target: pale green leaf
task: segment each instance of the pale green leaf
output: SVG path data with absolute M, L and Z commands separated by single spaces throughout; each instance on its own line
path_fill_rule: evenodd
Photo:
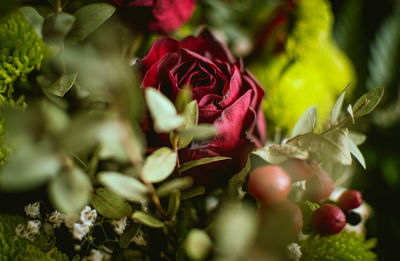
M 96 209 L 98 213 L 107 218 L 117 219 L 131 215 L 132 211 L 131 207 L 123 198 L 116 194 L 110 191 L 103 188 L 98 188 L 93 195 L 90 204 Z
M 56 209 L 63 213 L 70 214 L 76 213 L 80 211 L 85 205 L 87 205 L 90 199 L 92 189 L 90 180 L 84 172 L 78 168 L 75 167 L 71 170 L 62 172 L 62 173 L 52 180 L 48 188 L 49 189 L 50 199 L 54 205 Z
M 352 120 L 353 124 L 355 124 L 355 120 L 353 112 L 352 106 L 350 103 L 347 108 L 347 112 L 348 112 Z
M 330 121 L 331 125 L 336 125 L 337 123 L 338 118 L 340 114 L 346 92 L 349 86 L 349 84 L 340 95 L 337 100 L 332 110 L 331 117 Z
M 366 169 L 366 165 L 365 160 L 361 152 L 357 146 L 349 136 L 349 142 L 351 154 L 354 156 L 363 167 L 365 169 Z
M 138 221 L 144 225 L 155 228 L 160 228 L 164 227 L 164 223 L 159 220 L 153 217 L 148 214 L 141 211 L 135 211 L 131 217 L 133 218 L 131 219 Z
M 297 122 L 294 127 L 292 131 L 291 137 L 293 137 L 304 134 L 313 132 L 315 128 L 316 124 L 317 116 L 317 110 L 315 105 L 306 109 L 306 110 Z
M 367 114 L 374 110 L 375 108 L 379 103 L 383 96 L 384 92 L 384 87 L 379 87 L 381 88 L 376 88 L 369 91 L 359 98 L 355 103 L 353 107 L 353 111 L 354 117 L 359 117 Z
M 292 145 L 288 144 L 282 144 L 280 145 L 274 144 L 267 146 L 263 148 L 259 148 L 257 149 L 253 152 L 252 153 L 258 156 L 267 162 L 273 164 L 279 164 L 290 159 L 304 159 L 302 160 L 308 159 L 309 155 L 308 151 Z
M 215 126 L 211 124 L 198 124 L 197 126 L 189 128 L 186 129 L 178 132 L 178 137 L 181 139 L 192 137 L 194 141 L 195 140 L 203 140 L 211 138 L 215 136 L 218 132 Z
M 46 89 L 47 92 L 54 95 L 61 97 L 63 97 L 75 83 L 75 81 L 78 75 L 77 73 L 70 73 L 72 74 L 67 74 L 62 76 L 55 82 L 48 87 Z
M 175 105 L 179 113 L 183 112 L 188 103 L 192 101 L 192 93 L 190 89 L 191 88 L 187 86 L 183 88 L 182 87 L 178 94 L 175 101 Z
M 143 176 L 150 182 L 155 183 L 160 182 L 167 178 L 170 174 L 171 175 L 175 168 L 177 160 L 177 153 L 166 147 L 162 147 L 154 152 L 146 158 L 142 171 Z
M 93 4 L 87 5 L 77 10 L 74 14 L 76 20 L 71 31 L 68 35 L 68 40 L 74 42 L 78 42 L 82 41 L 86 38 L 92 33 L 101 25 L 106 21 L 112 16 L 116 9 L 115 7 L 109 4 L 103 3 L 97 3 Z
M 142 183 L 136 179 L 119 173 L 107 171 L 105 172 L 99 172 L 98 177 L 99 182 L 113 192 L 130 201 L 138 202 L 140 203 L 147 200 L 147 187 Z
M 198 229 L 192 229 L 188 234 L 185 240 L 184 245 L 186 253 L 190 259 L 195 260 L 204 260 L 206 256 L 207 256 L 212 245 L 212 242 L 210 238 L 206 232 L 202 230 Z
M 355 144 L 358 146 L 364 143 L 367 138 L 367 136 L 366 135 L 359 132 L 351 131 L 349 131 L 349 137 L 353 142 Z
M 184 123 L 179 129 L 179 131 L 195 127 L 198 123 L 198 117 L 199 113 L 198 108 L 197 101 L 193 100 L 186 105 L 183 111 L 182 115 L 184 118 Z M 185 147 L 190 144 L 190 143 L 193 139 L 193 135 L 189 135 L 185 136 L 184 135 L 180 135 L 179 137 L 178 135 L 178 148 L 180 149 Z M 173 145 L 175 137 L 175 134 L 171 133 L 171 142 Z
M 42 38 L 42 29 L 44 21 L 44 18 L 37 12 L 35 8 L 28 6 L 24 6 L 19 9 L 20 11 L 28 22 L 30 23 L 32 27 L 38 35 Z
M 60 13 L 54 13 L 47 17 L 44 22 L 42 31 L 44 39 L 47 41 L 53 42 L 53 40 L 57 40 L 58 41 L 63 39 L 63 38 L 71 29 L 75 20 L 75 16 L 62 12 L 58 12 Z
M 193 179 L 190 177 L 182 177 L 184 178 L 179 178 L 168 181 L 163 183 L 157 188 L 156 192 L 159 197 L 163 197 L 167 196 L 174 190 L 179 190 L 181 191 L 191 187 L 193 184 Z
M 171 194 L 169 200 L 168 209 L 166 215 L 168 216 L 169 220 L 173 220 L 176 216 L 179 210 L 180 205 L 181 193 L 179 190 L 174 190 Z
M 217 157 L 213 157 L 203 158 L 196 160 L 187 162 L 181 165 L 180 169 L 180 172 L 183 172 L 188 170 L 194 167 L 210 163 L 218 161 L 231 159 L 230 157 L 218 156 Z
M 172 102 L 166 97 L 154 88 L 145 88 L 145 99 L 147 103 L 150 113 L 154 122 L 154 127 L 157 132 L 162 132 L 166 133 L 179 128 L 184 123 L 184 119 L 182 116 L 178 115 L 176 110 Z

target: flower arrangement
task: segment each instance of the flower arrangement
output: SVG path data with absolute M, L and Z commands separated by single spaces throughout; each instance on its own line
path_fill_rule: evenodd
M 371 211 L 360 191 L 342 187 L 341 180 L 352 174 L 350 167 L 355 159 L 365 168 L 365 159 L 358 148 L 365 140 L 365 134 L 351 130 L 361 117 L 372 112 L 383 97 L 384 88 L 373 88 L 342 110 L 345 98 L 355 80 L 353 65 L 332 39 L 332 13 L 326 0 L 300 0 L 262 6 L 260 13 L 268 13 L 267 17 L 246 21 L 251 27 L 248 32 L 258 36 L 251 47 L 246 48 L 246 38 L 234 29 L 223 32 L 213 18 L 214 9 L 244 4 L 239 1 L 183 1 L 163 0 L 55 1 L 31 1 L 26 5 L 17 4 L 5 12 L 0 21 L 0 73 L 2 133 L 1 138 L 0 196 L 5 203 L 0 215 L 0 260 L 327 260 L 378 260 L 373 250 L 377 240 L 366 238 L 364 225 Z M 221 20 L 229 21 L 233 15 L 222 14 Z

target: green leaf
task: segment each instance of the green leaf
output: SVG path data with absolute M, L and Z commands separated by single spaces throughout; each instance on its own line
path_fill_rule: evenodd
M 169 220 L 173 220 L 176 216 L 179 210 L 180 204 L 181 192 L 178 190 L 174 190 L 171 194 L 169 200 L 168 209 L 166 215 L 168 216 Z
M 292 131 L 291 137 L 293 137 L 304 134 L 313 132 L 315 128 L 316 124 L 317 116 L 317 110 L 315 105 L 306 109 L 306 110 L 297 122 L 294 127 Z
M 51 94 L 61 97 L 63 97 L 68 90 L 75 84 L 75 81 L 78 75 L 77 73 L 70 73 L 72 74 L 67 74 L 62 76 L 55 82 L 53 84 L 46 88 L 46 91 Z
M 184 119 L 184 123 L 179 129 L 179 131 L 195 127 L 198 123 L 198 116 L 199 114 L 197 102 L 196 100 L 193 100 L 186 105 L 182 115 Z M 178 135 L 178 148 L 180 149 L 186 147 L 193 139 L 193 135 L 181 136 Z M 171 143 L 174 144 L 175 134 L 171 132 L 170 138 L 171 136 Z
M 132 219 L 138 221 L 144 225 L 155 228 L 160 228 L 164 227 L 164 223 L 159 220 L 141 211 L 135 211 L 132 216 Z
M 259 148 L 257 149 L 253 152 L 252 153 L 258 156 L 267 162 L 273 164 L 279 164 L 290 159 L 301 159 L 305 160 L 309 158 L 309 152 L 306 150 L 301 149 L 298 147 L 288 144 L 282 144 L 280 145 L 274 144 L 267 146 L 263 148 Z
M 58 13 L 54 13 L 45 19 L 42 30 L 43 36 L 46 42 L 47 41 L 54 42 L 54 40 L 58 41 L 62 41 L 65 35 L 70 31 L 75 20 L 75 16 L 62 12 Z
M 180 90 L 177 96 L 175 101 L 175 105 L 177 109 L 178 112 L 180 113 L 184 111 L 188 103 L 192 101 L 192 93 L 190 87 L 186 86 Z
M 247 160 L 246 164 L 242 170 L 241 170 L 230 178 L 228 182 L 228 186 L 226 188 L 224 192 L 224 198 L 228 200 L 232 200 L 230 199 L 236 200 L 241 199 L 245 196 L 246 192 L 243 189 L 244 184 L 246 184 L 248 174 L 249 174 L 251 168 L 251 164 L 250 160 Z
M 182 192 L 181 199 L 184 200 L 190 199 L 204 194 L 205 192 L 205 187 L 203 186 L 199 186 Z
M 130 201 L 138 202 L 140 203 L 147 200 L 147 187 L 142 183 L 136 179 L 116 172 L 105 171 L 98 174 L 98 178 L 99 182 L 113 192 Z
M 354 156 L 363 167 L 365 169 L 366 169 L 366 165 L 365 160 L 361 152 L 358 148 L 357 146 L 349 136 L 349 140 L 350 150 L 351 154 Z
M 26 145 L 13 152 L 10 157 L 0 171 L 0 189 L 7 191 L 18 191 L 36 188 L 57 175 L 61 167 L 61 161 L 57 156 L 57 155 L 50 152 L 48 146 L 43 144 L 37 145 Z
M 103 188 L 98 188 L 93 195 L 91 201 L 91 205 L 96 209 L 98 213 L 107 218 L 117 219 L 131 215 L 132 211 L 131 207 L 123 198 L 116 194 L 110 191 Z
M 186 189 L 192 186 L 193 184 L 193 179 L 190 177 L 185 177 L 181 178 L 177 178 L 161 184 L 157 189 L 156 192 L 159 197 L 163 197 L 167 196 L 175 190 L 179 190 L 181 191 Z
M 180 169 L 180 172 L 183 172 L 188 170 L 194 167 L 210 163 L 218 161 L 231 159 L 230 157 L 218 156 L 214 157 L 211 157 L 203 158 L 196 160 L 187 162 L 181 165 Z
M 63 213 L 70 214 L 79 212 L 85 205 L 87 205 L 90 199 L 92 187 L 91 188 L 91 183 L 87 175 L 83 171 L 76 167 L 69 171 L 65 171 L 56 177 L 50 184 L 48 188 L 49 189 L 50 199 L 54 205 L 56 209 Z
M 352 120 L 353 124 L 355 124 L 355 120 L 353 112 L 352 106 L 350 103 L 347 108 L 347 112 L 348 112 Z
M 74 42 L 78 42 L 82 41 L 86 38 L 92 33 L 100 26 L 112 16 L 116 9 L 115 7 L 109 4 L 103 3 L 96 3 L 94 4 L 87 5 L 77 10 L 74 14 L 76 20 L 71 31 L 68 35 L 68 40 Z
M 303 227 L 302 229 L 303 233 L 308 234 L 312 232 L 312 218 L 313 212 L 319 208 L 319 205 L 316 203 L 311 202 L 306 200 L 299 203 L 299 206 L 301 210 L 303 219 Z
M 19 9 L 20 11 L 28 22 L 30 23 L 32 27 L 38 35 L 42 38 L 42 29 L 44 21 L 44 18 L 37 12 L 35 8 L 27 6 L 24 6 Z
M 150 182 L 155 183 L 160 182 L 167 178 L 170 174 L 171 175 L 175 168 L 177 160 L 177 153 L 166 147 L 162 147 L 154 152 L 146 158 L 142 171 L 143 176 Z
M 190 138 L 191 136 L 193 140 L 203 140 L 211 138 L 217 135 L 218 132 L 215 126 L 211 124 L 198 124 L 197 126 L 189 128 L 186 129 L 178 132 L 178 137 L 181 139 Z
M 331 117 L 330 121 L 331 125 L 336 125 L 337 123 L 338 118 L 340 114 L 346 92 L 350 84 L 349 84 L 340 95 L 337 100 L 332 110 Z
M 133 238 L 135 237 L 141 226 L 140 223 L 133 222 L 126 228 L 124 232 L 121 236 L 119 240 L 119 246 L 122 248 L 127 248 L 132 241 Z
M 169 99 L 162 94 L 154 88 L 145 88 L 145 98 L 153 120 L 154 120 L 154 127 L 157 133 L 158 132 L 166 133 L 179 128 L 184 123 L 184 119 L 182 116 L 178 115 L 176 110 L 174 106 Z
M 349 137 L 353 142 L 355 144 L 358 146 L 364 143 L 367 137 L 367 136 L 359 132 L 351 131 L 349 131 Z
M 367 114 L 374 110 L 374 109 L 378 104 L 382 98 L 384 93 L 384 89 L 385 88 L 381 87 L 380 88 L 376 88 L 369 91 L 359 98 L 355 103 L 353 107 L 353 113 L 354 117 L 359 117 Z
M 188 256 L 191 260 L 204 260 L 208 254 L 210 249 L 211 249 L 212 243 L 211 239 L 205 231 L 198 229 L 192 229 L 188 234 L 185 240 L 184 245 L 185 250 Z

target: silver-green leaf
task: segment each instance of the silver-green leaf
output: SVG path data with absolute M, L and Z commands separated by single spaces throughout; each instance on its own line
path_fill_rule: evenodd
M 302 160 L 308 159 L 309 155 L 309 154 L 308 150 L 305 150 L 295 146 L 288 144 L 283 144 L 279 145 L 277 144 L 273 144 L 265 147 L 256 149 L 253 153 L 254 154 L 258 156 L 267 162 L 273 164 L 279 164 L 290 159 L 296 158 L 297 159 L 304 159 Z
M 292 131 L 291 137 L 293 137 L 304 134 L 313 132 L 315 128 L 316 124 L 317 116 L 317 110 L 315 105 L 306 109 L 306 110 L 297 122 L 294 127 Z
M 331 117 L 330 121 L 331 125 L 336 125 L 337 123 L 338 118 L 340 114 L 342 106 L 343 106 L 344 98 L 347 90 L 349 86 L 349 84 L 340 95 L 337 100 L 332 110 Z
M 72 74 L 67 74 L 62 76 L 55 82 L 48 87 L 46 89 L 47 92 L 54 95 L 61 97 L 63 97 L 68 90 L 73 86 L 78 75 L 77 73 L 70 73 Z
M 362 166 L 365 170 L 366 168 L 366 163 L 364 158 L 361 152 L 358 147 L 349 136 L 349 142 L 351 154 L 355 157 Z
M 188 170 L 194 167 L 210 163 L 218 161 L 231 159 L 230 157 L 218 156 L 216 157 L 211 157 L 203 158 L 196 160 L 187 162 L 181 165 L 180 169 L 180 172 L 183 172 Z
M 126 202 L 123 198 L 116 194 L 106 189 L 102 188 L 98 188 L 93 195 L 91 201 L 91 205 L 96 209 L 98 213 L 107 218 L 117 219 L 131 215 L 132 209 L 128 202 Z
M 148 214 L 141 211 L 135 211 L 131 217 L 132 219 L 137 221 L 143 224 L 144 225 L 155 228 L 160 228 L 164 227 L 164 223 L 159 220 Z
M 174 170 L 176 165 L 177 159 L 177 153 L 166 147 L 162 147 L 154 152 L 146 158 L 142 171 L 142 175 L 150 182 L 155 183 L 160 182 L 167 178 Z
M 353 107 L 353 113 L 355 117 L 359 117 L 367 114 L 374 110 L 375 108 L 379 103 L 383 96 L 384 92 L 384 87 L 379 87 L 381 88 L 376 88 L 369 91 L 359 98 L 355 103 Z
M 190 177 L 185 177 L 181 178 L 177 178 L 163 183 L 157 188 L 156 192 L 159 197 L 163 197 L 167 196 L 175 190 L 184 190 L 190 188 L 193 184 L 193 179 Z

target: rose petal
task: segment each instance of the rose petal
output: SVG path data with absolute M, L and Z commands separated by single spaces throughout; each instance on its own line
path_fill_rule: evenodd
M 238 97 L 240 93 L 240 89 L 242 85 L 242 81 L 240 73 L 236 65 L 233 69 L 233 73 L 231 79 L 230 78 L 230 83 L 228 88 L 224 87 L 224 99 L 220 104 L 220 106 L 224 108 L 230 106 Z
M 167 37 L 162 37 L 154 41 L 154 42 L 147 56 L 146 56 L 141 60 L 142 64 L 146 70 L 147 70 L 164 56 L 169 53 L 174 53 L 178 52 L 180 46 L 179 42 L 171 38 Z

